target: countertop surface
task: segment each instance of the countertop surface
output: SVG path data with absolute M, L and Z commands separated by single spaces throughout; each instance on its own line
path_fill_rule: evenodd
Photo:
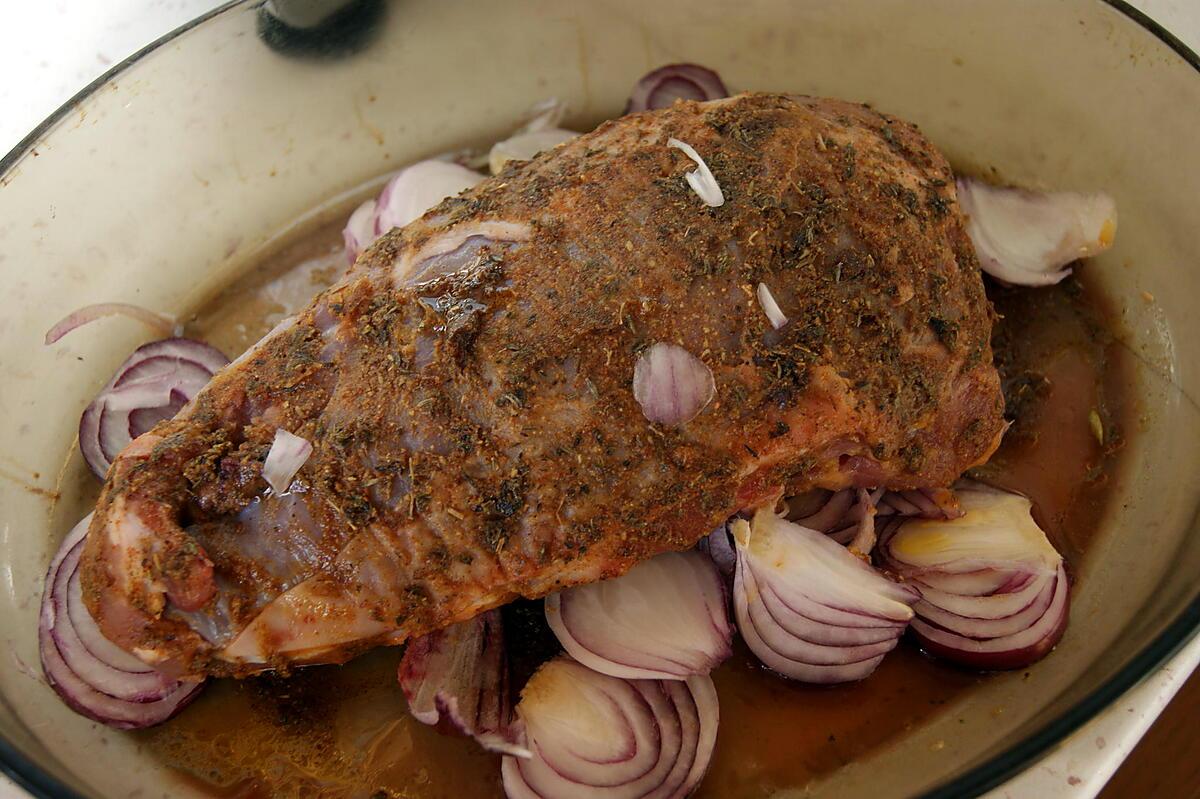
M 1031 769 L 988 795 L 990 799 L 1038 799 L 1046 797 L 1121 799 L 1132 796 L 1200 797 L 1200 738 L 1195 735 L 1195 720 L 1200 709 L 1200 673 L 1190 677 L 1200 661 L 1200 639 L 1195 639 L 1168 663 Z M 119 61 L 166 32 L 221 4 L 212 0 L 45 0 L 6 5 L 0 34 L 0 152 L 6 152 L 72 95 Z M 1136 0 L 1131 4 L 1155 19 L 1191 47 L 1200 51 L 1200 0 Z M 0 776 L 0 799 L 17 799 L 25 794 Z

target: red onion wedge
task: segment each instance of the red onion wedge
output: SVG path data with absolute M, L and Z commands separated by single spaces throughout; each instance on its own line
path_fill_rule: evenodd
M 343 233 L 348 262 L 353 263 L 365 249 L 393 228 L 402 227 L 417 219 L 443 200 L 472 187 L 484 179 L 483 175 L 451 161 L 431 159 L 415 163 L 397 172 L 388 182 L 372 206 L 371 200 L 358 207 L 348 221 Z
M 175 321 L 173 317 L 128 303 L 113 302 L 93 304 L 76 310 L 66 316 L 47 331 L 44 338 L 44 345 L 51 345 L 73 330 L 98 319 L 114 315 L 122 315 L 141 322 L 161 336 L 171 336 L 175 329 Z
M 664 553 L 641 563 L 619 578 L 574 587 L 545 598 L 546 620 L 567 652 L 585 666 L 608 675 L 632 679 L 684 679 L 693 674 L 707 674 L 731 654 L 732 629 L 727 616 L 725 593 L 720 575 L 712 559 L 697 550 Z
M 797 525 L 765 508 L 756 512 L 752 521 L 737 518 L 731 524 L 738 555 L 734 588 L 734 608 L 738 627 L 751 651 L 767 666 L 786 677 L 812 683 L 837 683 L 863 679 L 875 670 L 885 654 L 896 646 L 913 614 L 910 605 L 919 598 L 912 590 L 888 580 L 851 552 L 821 532 Z
M 906 577 L 922 597 L 913 607 L 918 617 L 911 627 L 924 648 L 936 655 L 972 667 L 990 669 L 1023 668 L 1051 651 L 1065 630 L 1069 612 L 1069 582 L 1061 559 L 1031 517 L 1029 500 L 1017 495 L 986 489 L 974 488 L 957 493 L 964 515 L 951 521 L 909 520 L 886 534 L 878 553 L 886 567 Z
M 663 66 L 643 76 L 635 85 L 626 107 L 625 113 L 667 108 L 678 99 L 704 101 L 728 97 L 728 90 L 717 73 L 700 65 L 681 63 Z
M 722 524 L 697 544 L 697 550 L 706 554 L 711 558 L 721 575 L 727 578 L 731 578 L 734 572 L 736 564 L 736 552 L 726 524 Z
M 313 450 L 312 443 L 279 427 L 263 464 L 263 476 L 275 494 L 282 495 L 289 490 L 294 477 L 310 456 Z
M 890 536 L 881 550 L 889 568 L 908 578 L 919 578 L 923 575 L 950 574 L 960 575 L 981 570 L 991 570 L 1009 573 L 1017 571 L 1041 575 L 1053 575 L 1062 559 L 1032 518 L 1030 501 L 1019 495 L 987 489 L 960 490 L 956 492 L 963 515 L 953 520 L 913 519 L 905 522 L 894 535 Z
M 564 655 L 545 663 L 526 685 L 516 711 L 532 756 L 529 760 L 505 756 L 502 767 L 504 789 L 509 799 L 573 799 L 582 795 L 599 799 L 672 799 L 689 795 L 698 785 L 707 770 L 715 744 L 719 715 L 716 692 L 710 677 L 697 675 L 680 680 L 627 680 L 595 672 Z
M 343 242 L 348 263 L 353 264 L 359 254 L 369 246 L 376 239 L 375 228 L 375 220 L 377 205 L 377 199 L 368 199 L 358 206 L 349 218 L 343 232 Z
M 52 560 L 47 574 L 39 618 L 39 648 L 43 670 L 50 685 L 69 707 L 81 715 L 119 729 L 135 729 L 157 724 L 173 716 L 197 695 L 203 684 L 180 682 L 161 674 L 105 638 L 83 604 L 80 585 L 79 564 L 91 519 L 90 513 L 70 531 Z
M 967 232 L 975 247 L 982 269 L 998 279 L 1014 285 L 1041 286 L 1057 283 L 1071 273 L 1065 266 L 1078 259 L 1093 256 L 1109 248 L 1115 238 L 1117 215 L 1114 200 L 1105 193 L 1083 194 L 1071 192 L 1038 193 L 1021 189 L 994 186 L 971 178 L 957 178 L 957 193 L 960 206 L 967 219 Z
M 171 418 L 204 387 L 215 373 L 229 362 L 223 354 L 207 344 L 186 338 L 170 338 L 142 345 L 130 356 L 82 414 L 79 429 L 80 448 L 87 464 L 102 480 L 116 455 L 135 438 L 148 431 L 160 421 Z
M 861 555 L 868 555 L 873 549 L 878 520 L 915 516 L 934 519 L 956 518 L 961 515 L 954 493 L 947 489 L 927 489 L 896 491 L 877 489 L 869 492 L 862 488 L 833 491 L 816 489 L 786 499 L 786 517 L 797 524 L 829 535 L 840 544 L 847 545 Z
M 411 714 L 422 723 L 444 727 L 454 732 L 474 738 L 486 749 L 520 757 L 529 757 L 530 753 L 517 743 L 510 721 L 511 712 L 502 618 L 498 608 L 409 642 L 398 669 L 398 681 L 408 701 Z
M 1032 624 L 1017 632 L 992 638 L 964 635 L 919 618 L 913 621 L 912 629 L 924 649 L 936 656 L 976 668 L 991 670 L 1002 670 L 1023 668 L 1039 660 L 1051 651 L 1061 638 L 1069 621 L 1069 584 L 1065 569 L 1060 565 L 1053 581 L 1053 592 L 1045 612 Z
M 635 365 L 632 385 L 634 396 L 648 421 L 670 426 L 682 425 L 698 415 L 715 395 L 715 383 L 711 369 L 700 359 L 679 345 L 659 342 L 649 347 L 640 355 Z

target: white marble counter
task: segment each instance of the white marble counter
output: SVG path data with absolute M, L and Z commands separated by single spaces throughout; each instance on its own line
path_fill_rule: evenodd
M 77 91 L 125 57 L 161 35 L 220 4 L 214 0 L 23 0 L 6 0 L 0 32 L 0 151 L 4 153 Z M 1048 796 L 1087 799 L 1096 795 L 1200 661 L 1200 641 L 1195 640 L 1159 670 L 1028 771 L 987 795 L 991 799 L 1040 799 Z M 1192 48 L 1200 50 L 1200 3 L 1195 0 L 1134 0 L 1133 4 L 1164 25 Z M 23 792 L 0 777 L 0 799 L 19 799 Z

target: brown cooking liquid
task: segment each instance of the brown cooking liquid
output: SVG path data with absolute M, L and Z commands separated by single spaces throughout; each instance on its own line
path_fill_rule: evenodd
M 401 651 L 384 648 L 343 666 L 304 668 L 289 678 L 271 677 L 215 681 L 196 702 L 170 723 L 136 734 L 150 751 L 177 770 L 183 780 L 211 795 L 231 797 L 476 797 L 501 795 L 498 758 L 465 739 L 444 736 L 410 718 L 394 675 Z M 1113 489 L 1128 378 L 1122 351 L 1107 331 L 1107 315 L 1097 297 L 1073 279 L 1055 288 L 1025 290 L 988 287 L 1000 315 L 994 342 L 1014 424 L 999 453 L 974 476 L 1026 493 L 1034 500 L 1036 517 L 1075 570 Z M 800 787 L 921 725 L 954 699 L 988 677 L 929 660 L 907 640 L 864 682 L 827 688 L 786 681 L 763 669 L 743 646 L 713 675 L 721 700 L 720 734 L 712 765 L 698 795 L 705 797 L 764 796 L 784 786 Z M 188 334 L 212 342 L 232 357 L 266 333 L 277 321 L 335 278 L 344 265 L 339 222 L 317 228 L 276 251 L 258 270 L 223 293 L 189 325 Z M 541 621 L 540 602 L 520 602 L 505 610 L 512 656 L 517 685 L 558 646 Z

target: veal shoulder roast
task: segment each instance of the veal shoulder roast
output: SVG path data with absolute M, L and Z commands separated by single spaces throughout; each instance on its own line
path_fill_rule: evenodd
M 656 552 L 689 547 L 732 513 L 807 487 L 947 485 L 994 450 L 1002 430 L 1002 399 L 989 345 L 991 313 L 945 159 L 912 126 L 859 105 L 814 98 L 748 93 L 728 99 L 626 116 L 452 198 L 370 248 L 343 279 L 218 375 L 181 414 L 133 442 L 114 463 L 98 505 L 82 566 L 85 601 L 107 637 L 173 675 L 238 674 L 301 663 L 338 662 L 377 644 L 396 644 L 509 601 L 617 575 Z M 280 428 L 312 442 L 314 449 L 282 494 L 267 490 L 262 464 Z M 726 202 L 711 208 L 687 183 L 695 163 L 668 138 L 691 144 L 711 169 Z M 638 365 L 669 406 L 649 412 L 633 384 Z

